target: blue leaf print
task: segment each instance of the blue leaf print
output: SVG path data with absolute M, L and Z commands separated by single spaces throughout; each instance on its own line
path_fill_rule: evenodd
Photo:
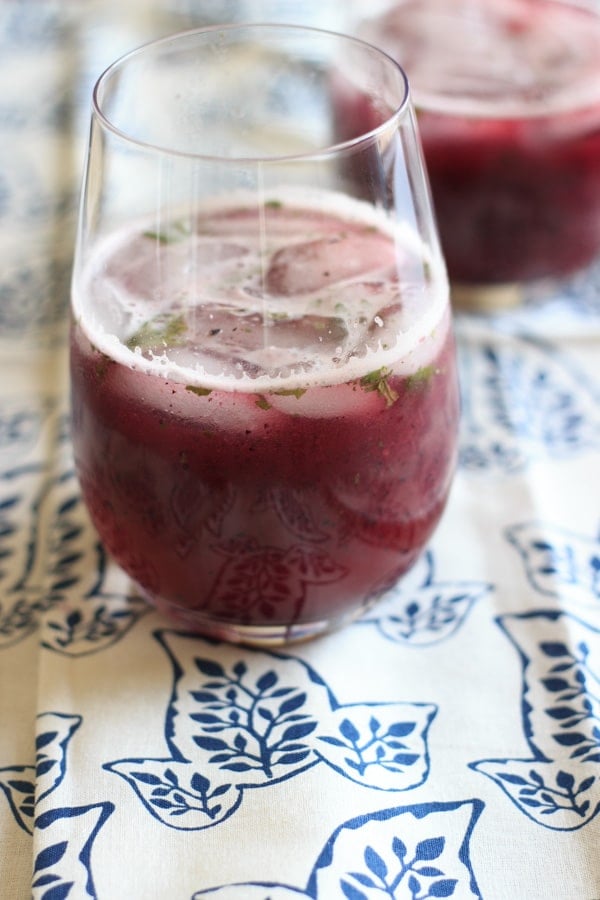
M 418 843 L 415 852 L 416 859 L 421 860 L 430 860 L 438 858 L 443 853 L 445 840 L 442 836 L 425 840 Z
M 581 452 L 598 446 L 600 433 L 597 397 L 594 386 L 574 362 L 552 345 L 530 335 L 506 335 L 478 321 L 461 321 L 459 331 L 463 415 L 462 416 L 459 463 L 466 471 L 520 472 L 537 459 L 570 458 Z
M 425 804 L 381 810 L 343 823 L 327 841 L 310 875 L 305 889 L 296 886 L 258 882 L 240 883 L 197 891 L 191 900 L 198 900 L 205 896 L 263 900 L 267 899 L 301 897 L 307 900 L 328 900 L 333 897 L 343 896 L 349 900 L 375 900 L 380 897 L 397 898 L 410 896 L 415 900 L 450 897 L 459 891 L 461 900 L 482 900 L 469 859 L 469 843 L 472 831 L 483 808 L 481 801 L 468 801 L 463 803 L 440 804 Z M 422 866 L 417 860 L 417 846 L 421 847 L 421 854 L 439 853 L 437 867 Z M 348 871 L 346 864 L 351 859 L 359 861 L 359 866 Z
M 51 888 L 43 893 L 42 900 L 65 900 L 69 895 L 74 884 L 73 882 L 68 882 L 61 885 Z
M 452 896 L 455 890 L 457 883 L 456 879 L 445 879 L 432 884 L 429 888 L 429 896 L 433 898 L 444 898 Z
M 277 683 L 278 679 L 277 674 L 273 671 L 269 671 L 263 675 L 257 680 L 256 685 L 259 693 L 263 693 L 273 687 Z
M 151 773 L 141 772 L 131 772 L 131 777 L 137 781 L 142 783 L 157 786 L 155 785 L 160 785 L 163 783 L 159 777 Z
M 279 714 L 283 716 L 288 714 L 303 706 L 306 702 L 307 697 L 306 693 L 302 692 L 290 698 L 279 706 Z
M 358 730 L 349 719 L 345 718 L 340 725 L 340 732 L 343 736 L 345 738 L 352 743 L 354 743 L 360 739 L 360 733 Z
M 478 803 L 473 808 L 468 803 L 455 805 L 436 804 L 401 808 L 379 812 L 366 819 L 356 819 L 342 825 L 328 842 L 315 867 L 307 888 L 309 895 L 317 900 L 337 895 L 336 886 L 342 887 L 348 897 L 363 895 L 370 900 L 380 896 L 423 898 L 451 897 L 460 887 L 462 897 L 480 898 L 473 874 L 468 865 L 468 837 L 482 807 Z M 344 864 L 351 857 L 363 860 L 363 865 L 349 871 Z M 436 859 L 436 866 L 422 865 L 423 860 Z
M 407 854 L 407 848 L 405 843 L 401 839 L 396 836 L 394 836 L 392 843 L 392 850 L 395 856 L 402 862 L 405 858 Z
M 3 600 L 0 606 L 0 646 L 11 646 L 37 630 L 41 646 L 62 655 L 79 656 L 97 652 L 115 643 L 150 608 L 142 599 L 105 591 L 106 557 L 84 507 L 74 472 L 69 469 L 52 478 L 35 463 L 24 464 L 21 471 L 11 473 L 11 485 L 18 484 L 22 492 L 11 503 L 2 505 L 0 513 L 0 578 Z M 56 432 L 61 412 L 50 403 L 39 426 Z M 5 486 L 0 482 L 0 494 Z
M 578 534 L 538 521 L 531 521 L 512 526 L 506 532 L 507 541 L 518 551 L 524 566 L 526 575 L 532 587 L 541 594 L 559 600 L 563 606 L 567 604 L 576 607 L 597 609 L 600 601 L 600 568 L 598 562 L 600 555 L 600 543 L 598 539 Z M 560 656 L 564 642 L 555 640 L 555 654 Z
M 340 882 L 340 886 L 345 897 L 349 900 L 368 900 L 368 896 L 366 894 L 342 879 Z
M 383 859 L 372 847 L 368 846 L 365 850 L 364 859 L 368 869 L 380 879 L 384 880 L 388 873 L 387 865 Z
M 41 813 L 36 821 L 38 843 L 45 843 L 35 860 L 35 872 L 44 874 L 32 880 L 32 900 L 45 900 L 49 897 L 54 899 L 69 896 L 86 897 L 96 900 L 91 864 L 91 851 L 96 836 L 114 810 L 114 806 L 108 802 L 84 807 L 54 808 Z M 75 828 L 73 821 L 74 817 L 79 820 Z
M 17 824 L 26 832 L 32 833 L 36 806 L 43 802 L 57 787 L 64 777 L 66 769 L 66 753 L 70 739 L 81 723 L 81 717 L 52 713 L 42 713 L 37 718 L 37 726 L 41 728 L 39 737 L 36 743 L 36 754 L 35 765 L 10 767 L 0 770 L 0 785 L 6 796 Z M 48 723 L 55 727 L 47 728 Z
M 49 731 L 51 732 L 46 732 L 39 735 L 36 738 L 35 744 L 36 750 L 40 750 L 48 744 L 55 740 L 58 735 L 56 731 Z
M 34 865 L 34 871 L 36 872 L 54 865 L 60 861 L 64 855 L 67 847 L 67 841 L 61 842 L 46 848 L 37 855 Z
M 404 790 L 422 782 L 427 775 L 428 763 L 426 738 L 429 725 L 435 713 L 435 707 L 424 704 L 372 704 L 368 706 L 340 707 L 330 719 L 339 721 L 337 734 L 318 733 L 319 752 L 327 763 L 362 784 L 388 790 Z
M 225 673 L 221 665 L 217 662 L 206 659 L 196 659 L 195 662 L 197 667 L 202 674 L 213 677 L 223 678 L 225 677 Z
M 567 831 L 581 828 L 594 818 L 600 809 L 600 773 L 596 767 L 600 759 L 600 697 L 593 691 L 600 678 L 600 630 L 564 611 L 546 611 L 500 617 L 497 622 L 518 650 L 523 665 L 523 685 L 522 708 L 525 715 L 524 730 L 533 755 L 530 759 L 479 760 L 470 766 L 494 780 L 522 812 L 544 827 Z M 570 635 L 571 643 L 564 642 L 564 634 Z
M 426 735 L 436 710 L 431 704 L 392 703 L 340 705 L 319 675 L 300 659 L 283 654 L 218 645 L 197 636 L 168 630 L 155 633 L 173 663 L 173 690 L 165 721 L 165 739 L 169 755 L 162 759 L 124 759 L 104 764 L 104 768 L 126 779 L 148 811 L 166 826 L 183 830 L 199 830 L 218 825 L 237 810 L 247 789 L 268 786 L 297 775 L 324 761 L 338 773 L 370 788 L 401 791 L 424 782 L 429 768 Z M 168 772 L 176 772 L 177 784 L 169 784 Z M 200 771 L 205 782 L 193 777 Z
M 375 626 L 382 636 L 391 642 L 417 646 L 429 646 L 449 639 L 463 624 L 474 604 L 492 590 L 491 585 L 477 582 L 436 582 L 433 573 L 433 556 L 431 550 L 426 554 L 425 561 L 427 570 L 422 585 L 408 589 L 403 581 L 388 591 L 373 609 L 356 622 L 353 627 Z

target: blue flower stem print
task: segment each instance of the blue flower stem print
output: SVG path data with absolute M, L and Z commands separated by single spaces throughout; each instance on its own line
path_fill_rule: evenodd
M 571 749 L 570 758 L 580 758 L 582 762 L 600 762 L 600 693 L 595 693 L 591 686 L 598 688 L 600 681 L 588 663 L 590 651 L 587 642 L 581 641 L 573 652 L 564 642 L 541 642 L 540 651 L 546 656 L 558 661 L 549 668 L 549 675 L 542 682 L 547 691 L 554 695 L 554 704 L 546 709 L 546 714 L 558 723 L 563 732 L 557 732 L 553 736 L 558 743 Z M 585 733 L 574 729 L 586 722 L 591 723 L 591 729 Z
M 383 702 L 340 704 L 319 674 L 302 660 L 283 654 L 225 646 L 193 635 L 166 630 L 154 634 L 173 662 L 174 685 L 165 720 L 165 740 L 170 756 L 165 758 L 128 758 L 105 763 L 104 768 L 126 779 L 153 818 L 177 830 L 199 830 L 216 826 L 239 809 L 245 790 L 263 788 L 300 775 L 317 764 L 326 764 L 339 775 L 367 788 L 385 791 L 403 791 L 423 783 L 429 772 L 427 731 L 438 709 L 431 703 Z
M 334 746 L 346 748 L 352 755 L 345 760 L 348 767 L 353 769 L 362 777 L 370 766 L 376 766 L 391 770 L 399 765 L 412 765 L 418 758 L 418 753 L 408 752 L 408 745 L 399 739 L 410 735 L 416 729 L 416 722 L 399 722 L 390 724 L 388 728 L 383 731 L 380 721 L 373 715 L 369 721 L 369 736 L 361 741 L 361 733 L 348 717 L 342 720 L 339 730 L 345 740 L 328 736 L 322 737 L 321 740 Z M 391 761 L 395 766 L 385 763 L 386 749 L 393 751 Z M 375 752 L 369 760 L 370 751 Z
M 197 891 L 191 900 L 200 900 L 204 897 L 243 900 L 290 900 L 294 897 L 301 897 L 305 900 L 328 900 L 340 898 L 352 900 L 431 900 L 450 897 L 462 900 L 482 900 L 470 860 L 469 842 L 476 822 L 484 807 L 480 800 L 467 800 L 462 802 L 421 804 L 380 810 L 344 822 L 330 836 L 314 864 L 305 888 L 267 881 L 227 884 Z
M 498 623 L 519 650 L 523 667 L 523 728 L 532 752 L 531 759 L 491 759 L 474 762 L 471 767 L 485 774 L 497 783 L 522 812 L 539 824 L 558 830 L 575 830 L 594 819 L 600 808 L 600 630 L 563 611 L 544 611 L 499 617 Z
M 199 812 L 210 820 L 215 820 L 222 810 L 221 804 L 214 802 L 217 798 L 228 792 L 230 785 L 219 785 L 212 790 L 210 780 L 198 772 L 193 773 L 189 781 L 190 787 L 186 787 L 173 769 L 166 767 L 162 777 L 148 772 L 140 771 L 131 773 L 132 779 L 146 785 L 151 786 L 150 801 L 154 808 L 168 811 L 171 816 L 180 816 L 193 812 Z
M 115 807 L 110 801 L 86 806 L 51 809 L 39 816 L 36 822 L 36 840 L 32 884 L 32 900 L 65 900 L 69 898 L 88 898 L 98 900 L 92 872 L 91 857 L 93 844 L 100 830 L 113 812 Z
M 600 602 L 600 538 L 575 533 L 540 521 L 531 521 L 510 526 L 506 531 L 506 539 L 519 552 L 529 584 L 536 592 L 559 601 L 563 606 L 576 606 L 584 609 L 597 610 Z
M 68 747 L 73 735 L 81 725 L 81 717 L 57 713 L 40 713 L 37 718 L 37 733 L 35 743 L 35 764 L 13 766 L 0 769 L 0 788 L 5 794 L 17 825 L 30 834 L 33 833 L 34 817 L 40 806 L 59 786 L 66 773 L 66 759 Z
M 462 320 L 457 323 L 460 352 L 459 356 L 463 407 L 459 460 L 460 467 L 466 471 L 519 473 L 537 459 L 570 459 L 581 453 L 597 450 L 600 440 L 600 423 L 597 388 L 585 371 L 553 344 L 530 334 L 504 334 L 480 321 Z
M 534 808 L 542 815 L 550 815 L 560 810 L 572 812 L 583 818 L 589 810 L 590 804 L 589 798 L 578 804 L 577 798 L 586 793 L 593 785 L 596 779 L 593 775 L 585 778 L 577 784 L 574 775 L 560 769 L 556 775 L 556 788 L 547 785 L 542 776 L 534 769 L 530 769 L 527 777 L 515 774 L 499 773 L 497 777 L 500 781 L 518 787 L 518 799 L 523 806 Z
M 423 900 L 453 896 L 457 882 L 457 878 L 444 878 L 443 870 L 435 866 L 424 864 L 437 859 L 443 853 L 445 842 L 443 836 L 422 840 L 417 845 L 414 854 L 410 855 L 404 842 L 398 837 L 394 837 L 391 844 L 391 851 L 398 861 L 398 868 L 390 870 L 384 859 L 372 846 L 365 848 L 364 857 L 365 870 L 348 873 L 353 881 L 342 879 L 340 885 L 344 896 L 351 900 L 367 900 L 367 896 L 356 884 L 379 891 L 383 895 L 395 900 L 400 884 L 405 883 L 412 900 Z
M 117 642 L 150 609 L 144 600 L 121 590 L 111 591 L 107 584 L 110 573 L 122 585 L 115 571 L 110 572 L 105 553 L 92 527 L 80 495 L 74 472 L 69 468 L 57 474 L 48 474 L 41 465 L 26 465 L 0 477 L 0 649 L 16 644 L 35 631 L 39 631 L 42 646 L 64 656 L 82 656 L 101 651 Z
M 392 642 L 409 646 L 430 646 L 447 640 L 462 626 L 474 604 L 491 591 L 492 585 L 476 582 L 439 582 L 434 575 L 434 554 L 429 549 L 423 556 L 408 579 L 404 579 L 389 589 L 376 606 L 353 624 L 354 628 L 375 626 L 382 636 Z M 421 575 L 420 582 L 415 581 Z
M 191 718 L 204 726 L 204 734 L 193 737 L 196 743 L 202 750 L 215 751 L 208 760 L 222 769 L 238 773 L 259 770 L 268 778 L 273 777 L 274 767 L 299 763 L 309 755 L 309 749 L 299 740 L 309 735 L 316 727 L 316 722 L 310 720 L 308 714 L 297 712 L 306 702 L 306 694 L 288 686 L 279 686 L 279 676 L 272 669 L 261 675 L 251 688 L 242 682 L 247 673 L 247 664 L 241 659 L 233 668 L 233 677 L 228 676 L 220 663 L 198 659 L 196 664 L 200 672 L 215 679 L 206 683 L 202 691 L 193 692 L 192 697 L 205 705 L 206 712 L 192 714 Z M 211 736 L 215 734 L 231 735 L 231 741 Z

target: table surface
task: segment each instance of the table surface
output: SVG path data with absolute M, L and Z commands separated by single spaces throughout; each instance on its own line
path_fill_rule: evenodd
M 106 558 L 85 515 L 73 470 L 69 439 L 65 333 L 77 198 L 88 124 L 90 85 L 118 53 L 192 21 L 184 4 L 6 0 L 0 6 L 0 801 L 0 897 L 15 900 L 190 898 L 408 898 L 484 898 L 488 900 L 598 900 L 600 896 L 600 631 L 599 450 L 600 268 L 498 317 L 456 314 L 463 401 L 459 467 L 447 511 L 429 548 L 412 573 L 363 619 L 324 639 L 276 652 L 239 649 L 180 632 L 133 594 L 126 577 Z

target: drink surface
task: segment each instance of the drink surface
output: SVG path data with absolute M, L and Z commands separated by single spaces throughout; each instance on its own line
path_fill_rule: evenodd
M 145 227 L 112 237 L 78 283 L 86 290 L 75 296 L 71 351 L 74 450 L 84 497 L 107 548 L 156 604 L 181 617 L 187 625 L 220 635 L 219 624 L 260 628 L 338 621 L 364 607 L 412 564 L 425 545 L 444 508 L 454 467 L 458 404 L 454 351 L 446 295 L 418 284 L 429 264 L 416 241 L 363 218 L 271 205 L 266 230 L 274 238 L 257 245 L 256 212 L 234 206 L 194 220 L 193 230 L 174 222 L 157 235 Z M 190 268 L 190 253 L 201 263 Z
M 201 387 L 241 391 L 302 389 L 321 384 L 349 382 L 384 366 L 404 375 L 420 369 L 434 352 L 431 336 L 443 318 L 448 296 L 443 272 L 407 225 L 392 229 L 388 219 L 363 203 L 329 193 L 320 196 L 314 205 L 294 206 L 281 199 L 269 200 L 259 209 L 233 203 L 166 222 L 148 222 L 108 238 L 77 280 L 73 298 L 74 314 L 96 347 L 126 365 Z
M 451 282 L 480 285 L 522 282 L 566 276 L 590 264 L 600 252 L 600 13 L 577 5 L 550 0 L 407 0 L 393 5 L 381 18 L 365 22 L 363 36 L 384 48 L 406 68 L 412 88 L 440 235 Z M 354 131 L 370 114 L 358 96 L 345 112 Z
M 396 4 L 378 20 L 365 26 L 366 34 L 393 54 L 409 72 L 415 98 L 419 106 L 444 109 L 458 114 L 501 116 L 549 115 L 600 103 L 600 16 L 588 8 L 555 0 L 487 0 L 483 3 L 470 0 L 405 0 Z

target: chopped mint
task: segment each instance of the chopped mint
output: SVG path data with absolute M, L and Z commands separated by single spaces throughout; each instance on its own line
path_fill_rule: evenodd
M 127 349 L 134 350 L 139 347 L 142 352 L 158 349 L 162 349 L 166 346 L 175 346 L 181 343 L 188 326 L 183 315 L 162 314 L 145 323 L 126 341 Z
M 256 406 L 265 411 L 270 410 L 271 406 L 267 400 L 263 395 L 258 395 L 258 399 L 256 401 Z
M 96 374 L 99 381 L 103 380 L 109 368 L 114 362 L 111 357 L 110 357 L 100 350 L 97 350 L 98 358 L 96 364 Z
M 191 385 L 186 385 L 185 390 L 186 390 L 198 396 L 207 396 L 212 393 L 212 389 L 204 388 L 199 386 Z
M 391 374 L 389 369 L 385 366 L 377 370 L 371 372 L 361 378 L 360 383 L 361 388 L 366 391 L 377 391 L 385 400 L 388 407 L 394 404 L 398 398 L 397 392 L 389 385 L 388 376 Z
M 412 389 L 418 387 L 426 387 L 429 383 L 433 376 L 439 373 L 439 370 L 433 365 L 428 365 L 422 367 L 408 377 L 407 382 L 408 389 Z
M 143 232 L 143 236 L 164 244 L 169 244 L 176 243 L 185 239 L 190 236 L 191 231 L 188 225 L 182 221 L 175 221 L 166 224 L 164 227 L 157 230 L 148 230 Z
M 306 391 L 306 389 L 300 388 L 294 389 L 287 389 L 273 392 L 279 396 L 294 396 L 298 399 L 300 399 Z

